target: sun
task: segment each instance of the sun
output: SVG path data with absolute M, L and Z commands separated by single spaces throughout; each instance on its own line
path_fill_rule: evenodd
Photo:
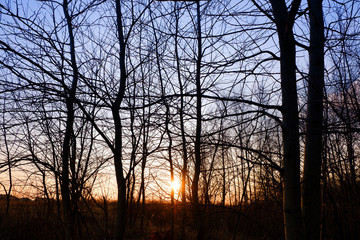
M 176 192 L 178 192 L 180 189 L 181 185 L 179 181 L 175 180 L 170 183 L 172 184 L 170 184 L 172 189 Z

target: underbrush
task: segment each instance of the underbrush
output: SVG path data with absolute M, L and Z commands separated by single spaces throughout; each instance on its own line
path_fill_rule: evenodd
M 267 206 L 265 202 L 235 207 L 215 205 L 202 206 L 202 218 L 200 218 L 203 223 L 205 239 L 240 239 L 281 239 L 282 227 L 282 217 L 278 209 L 271 204 Z M 10 209 L 8 215 L 5 214 L 5 201 L 0 201 L 0 239 L 4 240 L 59 239 L 64 239 L 64 227 L 60 215 L 61 211 L 55 201 L 51 201 L 51 206 L 47 201 L 14 199 L 10 202 Z M 134 204 L 132 209 L 129 209 L 129 217 L 125 238 L 130 240 L 165 239 L 171 232 L 172 213 L 173 209 L 169 203 L 150 202 L 145 205 L 143 214 L 142 204 L 138 205 Z M 105 208 L 102 202 L 82 205 L 76 216 L 76 225 L 74 239 L 111 239 L 115 214 L 116 202 L 107 202 Z M 193 220 L 191 205 L 187 205 L 184 212 L 185 216 L 184 228 L 185 238 L 190 240 L 196 238 L 198 223 Z M 180 239 L 182 226 L 182 205 L 175 205 L 174 212 L 174 239 Z M 157 239 L 153 236 L 163 236 Z
M 240 206 L 201 205 L 201 219 L 193 216 L 193 209 L 190 204 L 184 207 L 184 212 L 181 204 L 175 205 L 174 210 L 169 203 L 149 202 L 143 207 L 141 203 L 129 205 L 127 230 L 125 234 L 125 240 L 161 240 L 196 239 L 200 219 L 203 229 L 204 239 L 213 240 L 240 240 L 273 239 L 282 240 L 284 231 L 282 210 L 279 202 L 268 200 L 263 200 Z M 61 205 L 55 201 L 12 199 L 8 213 L 6 216 L 6 200 L 0 200 L 0 240 L 6 240 L 60 240 L 64 239 L 64 226 L 61 214 Z M 100 202 L 79 203 L 79 210 L 75 216 L 73 240 L 91 239 L 98 240 L 105 240 L 112 239 L 113 227 L 115 220 L 115 202 Z M 345 236 L 351 239 L 358 236 L 358 230 L 346 224 L 354 226 L 359 224 L 353 221 L 359 212 L 358 204 L 352 204 L 342 205 L 336 204 L 335 199 L 325 198 L 328 207 L 324 207 L 323 232 L 323 239 L 339 239 Z M 171 223 L 172 219 L 172 212 L 174 212 L 174 234 L 172 239 Z M 343 195 L 337 196 L 333 190 L 333 198 L 339 198 Z M 185 238 L 181 238 L 183 229 Z M 185 221 L 181 221 L 184 213 Z

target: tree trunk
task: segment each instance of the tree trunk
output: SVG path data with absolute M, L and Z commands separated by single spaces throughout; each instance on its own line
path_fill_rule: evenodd
M 307 127 L 305 149 L 304 174 L 302 197 L 302 207 L 304 222 L 305 238 L 311 240 L 320 239 L 321 205 L 321 182 L 322 138 L 323 102 L 324 72 L 324 30 L 322 4 L 322 0 L 308 0 L 310 21 L 310 47 L 309 54 L 310 60 L 308 90 Z
M 112 113 L 114 124 L 115 129 L 114 150 L 114 159 L 115 169 L 117 184 L 118 194 L 116 216 L 114 232 L 114 240 L 122 240 L 124 237 L 127 221 L 127 207 L 126 184 L 126 180 L 124 176 L 123 170 L 122 157 L 122 125 L 120 115 L 120 106 L 124 96 L 126 84 L 126 79 L 125 54 L 125 43 L 123 31 L 122 18 L 120 0 L 116 0 L 116 13 L 118 41 L 120 48 L 119 56 L 120 70 L 120 82 L 119 89 L 117 93 L 116 98 L 112 105 Z
M 6 217 L 9 217 L 10 201 L 11 194 L 13 185 L 12 178 L 12 164 L 10 154 L 9 144 L 8 144 L 6 128 L 5 123 L 5 115 L 4 113 L 3 115 L 3 120 L 2 118 L 3 123 L 3 127 L 2 125 L 3 131 L 3 139 L 6 151 L 6 158 L 8 170 L 9 186 L 7 190 L 6 189 L 5 185 L 4 185 L 0 183 L 0 184 L 4 189 L 6 197 L 6 208 L 5 213 Z M 5 114 L 5 106 L 4 108 L 4 112 Z M 1 225 L 1 221 L 0 223 Z
M 283 138 L 284 184 L 283 203 L 285 223 L 285 236 L 287 240 L 298 239 L 302 239 L 301 195 L 300 174 L 300 159 L 299 136 L 298 110 L 297 101 L 295 70 L 295 46 L 293 41 L 288 41 L 286 44 L 284 39 L 283 45 L 285 45 L 281 51 L 282 98 L 283 114 Z
M 201 157 L 201 140 L 202 118 L 202 99 L 201 78 L 200 73 L 201 69 L 202 47 L 201 26 L 200 7 L 200 3 L 198 0 L 197 5 L 197 30 L 196 28 L 197 36 L 197 45 L 198 49 L 196 65 L 196 125 L 195 148 L 195 167 L 193 180 L 192 187 L 192 197 L 194 212 L 194 220 L 198 225 L 198 232 L 197 239 L 200 240 L 204 239 L 202 215 L 200 203 L 198 194 L 201 165 L 202 160 Z
M 282 130 L 283 142 L 284 181 L 283 196 L 284 219 L 285 225 L 285 237 L 287 240 L 302 239 L 303 231 L 302 225 L 301 204 L 300 166 L 299 128 L 297 96 L 296 79 L 296 65 L 295 42 L 292 28 L 295 20 L 295 16 L 300 4 L 300 0 L 293 0 L 290 11 L 288 11 L 285 1 L 271 0 L 276 25 L 279 39 L 280 51 L 280 62 L 281 80 L 282 102 L 283 126 Z
M 187 209 L 186 202 L 186 192 L 187 168 L 188 160 L 187 147 L 186 134 L 185 130 L 184 117 L 184 98 L 183 94 L 184 94 L 183 84 L 181 79 L 180 64 L 180 60 L 178 46 L 179 19 L 177 7 L 177 4 L 175 4 L 175 11 L 174 9 L 176 23 L 175 30 L 174 39 L 176 63 L 177 76 L 179 85 L 180 95 L 180 103 L 179 116 L 181 136 L 182 151 L 182 155 L 183 163 L 181 174 L 181 199 L 182 203 L 181 216 L 181 220 L 180 239 L 185 239 L 185 226 L 187 221 L 186 210 Z
M 61 189 L 63 208 L 64 218 L 66 229 L 65 233 L 65 237 L 67 240 L 72 238 L 73 234 L 74 221 L 72 213 L 71 206 L 69 171 L 69 163 L 71 147 L 71 139 L 73 136 L 73 125 L 75 118 L 74 113 L 75 115 L 74 106 L 75 96 L 78 80 L 78 71 L 75 54 L 75 46 L 74 37 L 72 29 L 73 28 L 71 16 L 69 14 L 68 1 L 64 0 L 63 5 L 63 10 L 67 24 L 69 36 L 70 44 L 71 64 L 73 72 L 73 77 L 72 84 L 69 90 L 65 89 L 66 99 L 67 118 L 65 134 L 63 143 L 62 156 L 62 168 Z
M 222 146 L 221 152 L 222 168 L 222 202 L 221 200 L 222 206 L 225 206 L 226 198 L 226 176 L 225 159 L 225 155 L 224 157 L 225 153 L 224 146 Z M 223 137 L 224 139 L 224 136 Z
M 118 194 L 116 217 L 114 232 L 114 239 L 116 240 L 123 239 L 125 233 L 127 220 L 127 208 L 126 185 L 126 180 L 123 175 L 122 156 L 122 127 L 119 110 L 118 108 L 114 108 L 112 111 L 115 129 L 115 140 L 114 159 L 116 178 L 117 182 Z

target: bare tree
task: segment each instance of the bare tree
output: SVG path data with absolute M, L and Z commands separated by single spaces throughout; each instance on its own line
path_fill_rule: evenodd
M 322 155 L 322 136 L 323 114 L 323 99 L 324 77 L 324 28 L 322 6 L 322 1 L 310 0 L 308 2 L 309 9 L 310 27 L 309 66 L 308 93 L 308 105 L 307 109 L 305 154 L 303 183 L 302 194 L 302 209 L 304 221 L 304 233 L 306 239 L 320 239 L 321 200 L 321 177 Z
M 303 234 L 301 208 L 300 159 L 299 134 L 298 106 L 297 99 L 296 76 L 296 66 L 295 43 L 293 31 L 294 24 L 301 0 L 293 0 L 290 5 L 291 7 L 289 11 L 285 1 L 271 1 L 273 16 L 266 15 L 275 22 L 279 39 L 280 53 L 281 81 L 283 122 L 282 127 L 284 166 L 284 198 L 283 203 L 285 223 L 285 235 L 286 239 L 303 239 Z

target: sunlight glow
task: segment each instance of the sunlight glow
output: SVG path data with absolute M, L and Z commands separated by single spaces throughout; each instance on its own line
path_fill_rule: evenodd
M 173 192 L 178 192 L 180 190 L 181 184 L 179 181 L 175 180 L 173 181 L 172 181 L 170 185 L 171 185 L 171 188 L 175 191 Z

